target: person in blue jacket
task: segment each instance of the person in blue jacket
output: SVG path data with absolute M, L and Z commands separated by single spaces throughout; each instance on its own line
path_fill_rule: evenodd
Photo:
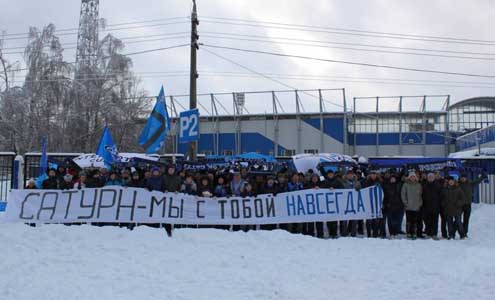
M 151 174 L 152 173 L 150 178 L 146 179 L 146 183 L 145 186 L 148 190 L 153 191 L 159 191 L 164 192 L 165 190 L 165 186 L 163 177 L 161 175 L 160 170 L 158 167 L 154 167 L 153 166 Z
M 118 176 L 117 172 L 111 172 L 109 177 L 105 184 L 105 186 L 122 186 L 122 182 L 118 177 Z

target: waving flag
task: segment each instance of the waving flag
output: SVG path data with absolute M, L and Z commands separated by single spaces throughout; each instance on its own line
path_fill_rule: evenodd
M 38 188 L 42 188 L 42 184 L 44 180 L 48 178 L 47 172 L 48 166 L 48 159 L 46 147 L 46 138 L 44 135 L 42 138 L 42 152 L 40 161 L 40 165 L 39 174 L 35 182 L 36 187 Z
M 97 149 L 96 154 L 103 158 L 105 164 L 111 164 L 115 162 L 119 161 L 119 158 L 117 149 L 110 132 L 108 128 L 109 127 L 105 127 Z
M 42 153 L 40 163 L 40 174 L 38 175 L 46 174 L 48 167 L 48 159 L 46 146 L 46 138 L 47 137 L 43 136 L 42 141 Z
M 145 152 L 149 154 L 158 152 L 162 146 L 166 138 L 167 133 L 170 129 L 170 119 L 168 114 L 163 86 L 162 86 L 158 97 L 156 103 L 138 140 L 138 143 L 147 151 Z

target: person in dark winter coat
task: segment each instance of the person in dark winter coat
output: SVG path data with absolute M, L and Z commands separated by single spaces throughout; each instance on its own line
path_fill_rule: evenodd
M 127 168 L 122 170 L 120 179 L 122 187 L 123 186 L 127 186 L 130 181 L 132 180 L 131 173 L 130 169 Z
M 56 176 L 59 182 L 63 182 L 64 180 L 64 178 L 62 178 L 66 175 L 67 171 L 66 173 L 66 168 L 64 166 L 60 165 L 59 165 L 56 172 Z
M 442 207 L 443 207 L 447 220 L 448 236 L 449 239 L 455 239 L 455 232 L 458 231 L 461 238 L 462 239 L 466 238 L 465 237 L 464 229 L 461 220 L 462 207 L 464 203 L 465 197 L 463 193 L 461 188 L 457 185 L 453 177 L 447 177 L 448 182 L 447 187 L 443 191 Z
M 312 173 L 309 179 L 309 181 L 306 186 L 306 188 L 311 189 L 319 189 L 321 184 L 320 180 L 320 176 L 318 174 L 314 173 Z
M 70 174 L 66 174 L 63 176 L 63 180 L 60 184 L 59 188 L 62 190 L 68 190 L 73 189 L 74 185 L 73 180 L 72 182 L 73 176 Z
M 422 206 L 422 187 L 418 180 L 417 175 L 413 172 L 411 172 L 408 177 L 406 181 L 403 185 L 401 189 L 401 198 L 406 210 L 406 230 L 408 238 L 416 239 L 419 233 L 417 231 L 418 227 L 418 223 L 420 220 L 420 210 Z
M 245 198 L 248 197 L 253 197 L 257 195 L 254 189 L 252 184 L 248 183 L 247 183 L 241 195 L 241 197 Z
M 86 184 L 87 187 L 90 188 L 98 188 L 103 187 L 105 182 L 107 181 L 103 179 L 103 177 L 98 173 L 100 172 L 96 171 L 95 172 L 91 174 L 91 176 L 87 179 Z
M 88 187 L 87 184 L 87 176 L 86 172 L 80 172 L 79 175 L 79 179 L 74 185 L 74 189 L 84 189 Z
M 185 179 L 182 185 L 181 186 L 180 192 L 190 195 L 197 195 L 197 186 L 193 179 L 193 175 L 191 174 L 187 174 Z
M 179 175 L 176 174 L 176 170 L 174 166 L 170 166 L 167 168 L 167 172 L 164 176 L 164 179 L 165 191 L 170 192 L 176 192 L 180 191 L 182 181 Z
M 277 181 L 276 186 L 277 184 L 277 193 L 283 193 L 288 191 L 287 179 L 285 175 L 283 173 L 279 173 L 281 174 L 278 174 Z
M 225 179 L 223 176 L 219 176 L 217 179 L 217 184 L 215 187 L 214 192 L 214 196 L 217 197 L 226 197 L 228 194 L 227 184 L 225 183 Z
M 138 172 L 136 171 L 132 173 L 131 179 L 127 184 L 126 186 L 128 187 L 137 188 L 144 188 L 144 181 L 140 179 L 140 176 Z
M 443 211 L 443 209 L 441 209 L 440 212 L 440 225 L 442 237 L 446 239 L 448 238 L 446 217 Z M 446 187 L 447 183 L 445 179 L 442 175 L 440 171 L 435 171 L 435 179 L 439 185 L 443 188 Z
M 213 192 L 210 184 L 209 177 L 205 176 L 203 176 L 200 181 L 200 183 L 197 189 L 197 195 L 201 197 L 211 197 L 213 196 Z
M 386 237 L 385 226 L 385 220 L 382 218 L 375 218 L 377 219 L 366 220 L 366 224 L 367 236 L 375 238 L 380 237 Z M 371 171 L 367 177 L 364 183 L 363 187 L 365 188 L 375 186 L 377 185 L 382 186 L 382 182 L 381 179 L 376 171 Z
M 275 195 L 279 192 L 279 188 L 277 184 L 276 183 L 275 178 L 271 176 L 270 175 L 267 179 L 266 184 L 262 187 L 261 192 L 261 194 L 270 194 Z M 264 225 L 260 225 L 260 229 L 265 230 L 273 230 L 277 228 L 276 224 L 262 224 Z
M 469 222 L 471 211 L 471 207 L 473 195 L 473 191 L 475 187 L 483 181 L 486 177 L 486 175 L 480 177 L 472 181 L 468 179 L 466 174 L 461 174 L 459 185 L 462 191 L 464 196 L 463 200 L 462 213 L 462 224 L 464 229 L 464 233 L 467 237 L 469 226 Z
M 49 177 L 42 182 L 42 189 L 59 189 L 60 187 L 60 182 L 56 175 L 56 171 L 54 169 L 50 169 L 48 173 L 48 175 Z
M 268 177 L 266 183 L 261 190 L 261 194 L 271 194 L 275 195 L 279 192 L 279 188 L 275 181 L 275 178 L 273 177 Z
M 165 191 L 165 188 L 163 179 L 161 175 L 160 174 L 160 169 L 157 167 L 153 167 L 151 177 L 146 180 L 145 185 L 146 188 L 151 191 L 161 191 L 161 192 Z
M 290 182 L 288 182 L 287 187 L 287 191 L 289 192 L 294 191 L 303 190 L 304 188 L 303 182 L 300 181 L 300 177 L 299 174 L 295 173 L 293 174 L 292 174 Z M 287 230 L 292 233 L 301 233 L 302 229 L 302 225 L 299 223 L 287 223 L 285 224 L 280 224 L 280 228 Z
M 422 196 L 423 204 L 423 218 L 425 222 L 426 226 L 426 235 L 432 238 L 436 239 L 438 232 L 438 226 L 439 216 L 441 211 L 442 193 L 443 188 L 440 184 L 435 178 L 435 176 L 432 172 L 427 175 L 427 180 L 423 184 L 422 188 L 423 188 Z
M 320 189 L 321 184 L 320 177 L 319 175 L 310 170 L 309 175 L 310 173 L 309 181 L 306 185 L 308 189 Z M 302 232 L 304 235 L 315 236 L 315 222 L 305 222 L 307 223 L 302 223 L 303 229 L 302 227 Z
M 383 208 L 383 212 L 386 216 L 388 225 L 389 232 L 392 237 L 396 237 L 401 231 L 402 221 L 402 217 L 404 214 L 404 205 L 401 199 L 401 184 L 396 175 L 392 173 L 390 177 L 383 185 L 384 195 Z
M 327 171 L 325 180 L 321 184 L 320 188 L 331 189 L 341 189 L 345 187 L 341 179 L 336 176 L 334 171 L 330 169 L 331 170 Z M 316 222 L 316 236 L 322 238 L 324 235 L 324 230 L 323 226 L 326 225 L 328 229 L 329 235 L 332 238 L 337 238 L 338 228 L 338 222 L 335 221 L 331 222 Z
M 356 175 L 352 169 L 349 169 L 346 173 L 345 177 L 343 181 L 344 188 L 349 189 L 360 190 L 361 188 L 361 184 L 357 178 Z M 358 224 L 358 220 L 349 220 L 351 221 L 347 221 L 348 225 L 346 230 L 342 230 L 340 231 L 346 235 L 350 234 L 352 237 L 356 237 L 357 235 Z

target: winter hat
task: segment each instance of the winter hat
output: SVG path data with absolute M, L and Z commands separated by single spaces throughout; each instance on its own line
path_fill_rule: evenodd
M 408 177 L 413 177 L 411 176 L 417 177 L 415 172 L 409 172 Z
M 35 184 L 36 183 L 34 179 L 35 178 L 31 178 L 28 180 L 28 184 L 33 183 L 31 184 Z
M 79 177 L 83 176 L 87 176 L 87 173 L 83 171 L 84 172 L 80 172 L 79 175 Z
M 153 166 L 151 170 L 153 172 L 158 171 L 159 173 L 160 169 L 160 168 L 156 166 Z
M 63 177 L 64 181 L 68 182 L 72 181 L 73 177 L 71 174 L 65 174 Z

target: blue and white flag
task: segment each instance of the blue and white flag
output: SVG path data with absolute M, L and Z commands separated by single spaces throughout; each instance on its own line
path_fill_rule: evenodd
M 108 165 L 119 161 L 119 156 L 117 148 L 114 142 L 108 127 L 105 127 L 97 149 L 96 154 L 103 158 L 104 162 Z
M 42 147 L 40 163 L 40 167 L 38 176 L 35 182 L 36 187 L 38 188 L 42 188 L 42 184 L 44 180 L 48 178 L 47 172 L 48 166 L 48 159 L 46 146 L 46 138 L 44 135 L 42 138 Z
M 155 153 L 159 151 L 165 141 L 167 133 L 171 129 L 170 123 L 170 119 L 168 114 L 163 86 L 162 86 L 158 97 L 155 105 L 148 119 L 146 124 L 141 133 L 139 137 L 138 142 L 145 150 L 147 154 Z

